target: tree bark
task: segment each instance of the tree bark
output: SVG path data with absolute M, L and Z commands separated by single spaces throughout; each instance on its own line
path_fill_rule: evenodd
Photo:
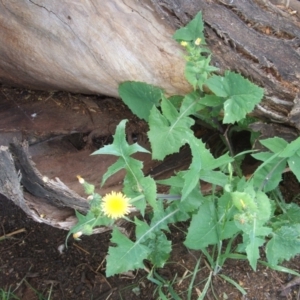
M 153 0 L 145 1 L 125 0 L 63 1 L 28 0 L 14 1 L 2 0 L 0 4 L 0 82 L 31 88 L 118 96 L 118 83 L 128 80 L 144 81 L 164 88 L 167 94 L 183 94 L 191 90 L 184 78 L 184 52 L 171 38 L 174 30 L 187 23 L 201 10 L 203 15 L 207 45 L 212 52 L 214 66 L 220 67 L 220 73 L 228 69 L 239 72 L 265 89 L 264 101 L 256 108 L 255 114 L 262 119 L 275 124 L 261 124 L 254 126 L 254 130 L 260 130 L 264 136 L 281 135 L 289 139 L 297 138 L 300 127 L 300 51 L 299 2 L 295 0 L 286 1 L 276 0 Z M 74 209 L 85 212 L 88 206 L 85 199 L 74 190 L 74 182 L 68 187 L 59 180 L 43 181 L 44 177 L 34 165 L 26 143 L 34 134 L 44 132 L 44 141 L 77 132 L 91 135 L 99 127 L 102 135 L 107 135 L 111 120 L 104 124 L 99 121 L 103 116 L 97 115 L 96 123 L 83 119 L 78 124 L 75 117 L 61 111 L 51 116 L 52 127 L 42 127 L 45 123 L 14 115 L 15 111 L 11 109 L 0 113 L 0 144 L 9 136 L 6 141 L 0 149 L 0 194 L 13 201 L 35 220 L 68 230 L 75 222 Z M 5 118 L 10 114 L 16 121 L 14 128 L 5 127 Z M 64 159 L 81 160 L 83 154 L 75 152 Z M 85 166 L 77 164 L 73 171 L 73 177 Z M 102 171 L 96 175 L 102 177 L 106 165 L 102 163 Z M 90 174 L 96 172 L 89 168 Z
M 281 1 L 253 0 L 246 1 L 228 0 L 202 1 L 186 0 L 169 1 L 152 0 L 158 12 L 166 18 L 171 25 L 175 28 L 183 23 L 187 23 L 198 11 L 202 11 L 204 20 L 207 40 L 208 45 L 213 54 L 213 61 L 221 70 L 230 69 L 241 73 L 265 89 L 265 97 L 263 103 L 257 106 L 257 114 L 269 120 L 282 123 L 300 129 L 299 108 L 300 70 L 300 52 L 299 47 L 300 43 L 299 10 L 294 14 L 290 11 L 282 11 L 283 6 L 275 6 L 272 2 L 282 4 Z M 299 1 L 288 1 L 292 9 L 299 9 Z

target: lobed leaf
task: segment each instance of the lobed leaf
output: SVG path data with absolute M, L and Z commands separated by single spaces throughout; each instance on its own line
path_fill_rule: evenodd
M 106 268 L 106 276 L 108 277 L 120 273 L 126 272 L 130 270 L 133 270 L 144 267 L 143 260 L 147 258 L 151 251 L 148 247 L 141 244 L 137 242 L 133 242 L 129 239 L 117 229 L 115 228 L 112 233 L 111 241 L 117 245 L 114 247 L 110 246 L 108 252 Z
M 164 98 L 163 98 L 161 107 L 162 109 L 162 113 L 155 107 L 152 108 L 149 119 L 150 130 L 148 134 L 152 149 L 152 155 L 154 159 L 162 160 L 166 155 L 174 153 L 179 151 L 180 147 L 184 145 L 188 140 L 189 137 L 193 136 L 193 131 L 189 128 L 194 124 L 194 120 L 190 118 L 185 116 L 185 112 L 179 114 L 176 109 L 171 102 Z
M 173 36 L 173 40 L 174 39 L 178 41 L 194 41 L 198 38 L 201 38 L 201 43 L 205 45 L 205 40 L 203 32 L 204 28 L 204 23 L 202 19 L 202 14 L 200 11 L 194 18 L 193 20 L 189 22 L 186 26 L 177 30 Z
M 226 124 L 230 123 L 234 123 L 242 119 L 249 113 L 254 109 L 255 105 L 259 103 L 262 99 L 263 95 L 263 89 L 250 82 L 250 81 L 244 78 L 239 74 L 232 72 L 227 71 L 224 77 L 215 75 L 211 76 L 205 83 L 212 92 L 217 96 L 225 98 L 224 109 L 224 118 L 223 123 Z
M 271 239 L 267 244 L 266 248 L 266 252 L 268 261 L 271 265 L 276 265 L 283 260 L 288 260 L 300 253 L 300 224 L 292 224 L 285 226 L 283 226 L 277 230 L 273 233 L 273 237 Z
M 135 115 L 144 120 L 148 121 L 149 115 L 151 110 L 153 106 L 157 106 L 161 97 L 163 91 L 159 88 L 143 82 L 129 81 L 120 84 L 118 90 L 119 94 L 123 101 L 130 109 Z

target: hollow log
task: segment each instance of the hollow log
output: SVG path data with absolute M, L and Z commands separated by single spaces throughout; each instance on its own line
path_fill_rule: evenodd
M 213 54 L 215 65 L 221 68 L 238 71 L 264 88 L 266 93 L 264 103 L 258 106 L 258 113 L 266 118 L 295 127 L 300 128 L 298 115 L 299 105 L 296 97 L 299 92 L 300 72 L 299 45 L 300 41 L 299 18 L 299 2 L 295 0 L 285 1 L 252 0 L 246 1 L 218 0 L 136 1 L 132 0 L 120 1 L 109 0 L 86 2 L 69 0 L 61 1 L 28 0 L 16 1 L 7 1 L 0 2 L 0 56 L 0 81 L 33 88 L 63 90 L 85 93 L 98 93 L 114 96 L 118 96 L 117 89 L 119 83 L 126 80 L 134 80 L 143 81 L 163 87 L 168 94 L 183 93 L 190 89 L 184 78 L 184 63 L 182 51 L 171 38 L 175 29 L 189 21 L 197 12 L 203 11 L 208 45 Z
M 13 201 L 35 220 L 68 230 L 75 222 L 74 209 L 85 212 L 88 205 L 79 190 L 75 174 L 81 174 L 92 182 L 98 181 L 112 161 L 108 158 L 95 160 L 88 156 L 91 151 L 70 146 L 70 140 L 75 135 L 83 135 L 89 140 L 93 140 L 95 129 L 105 139 L 113 134 L 118 118 L 104 115 L 93 108 L 88 107 L 89 114 L 79 115 L 77 110 L 67 112 L 60 102 L 67 102 L 71 95 L 67 94 L 60 98 L 52 91 L 62 91 L 118 97 L 118 83 L 128 80 L 144 81 L 161 87 L 169 94 L 183 94 L 191 90 L 184 78 L 184 50 L 171 39 L 172 35 L 176 29 L 190 21 L 201 10 L 205 24 L 205 34 L 208 47 L 212 51 L 213 62 L 222 72 L 227 69 L 239 72 L 265 89 L 264 101 L 257 107 L 255 113 L 263 120 L 274 122 L 276 126 L 266 124 L 255 126 L 263 129 L 263 135 L 268 136 L 276 129 L 276 134 L 289 131 L 287 136 L 296 137 L 300 128 L 300 50 L 299 1 L 269 0 L 159 0 L 137 1 L 96 0 L 92 1 L 66 0 L 62 1 L 28 0 L 13 1 L 3 0 L 0 4 L 0 82 L 14 86 L 50 91 L 43 104 L 36 102 L 19 104 L 17 97 L 10 99 L 12 93 L 2 90 L 0 94 L 0 194 Z M 121 187 L 122 173 L 109 184 L 117 189 Z M 145 171 L 153 167 L 149 161 L 149 157 L 141 157 L 145 162 Z M 80 96 L 83 103 L 96 101 Z M 65 172 L 56 167 L 60 162 Z M 58 151 L 56 156 L 48 153 Z M 47 175 L 50 181 L 43 181 Z M 96 164 L 102 168 L 95 170 Z

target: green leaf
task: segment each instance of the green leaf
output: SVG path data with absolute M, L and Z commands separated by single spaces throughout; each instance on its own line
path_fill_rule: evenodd
M 169 241 L 164 233 L 160 231 L 156 233 L 155 238 L 151 239 L 147 241 L 147 246 L 151 249 L 151 253 L 148 258 L 156 267 L 162 268 L 168 259 L 172 250 L 171 241 Z
M 185 72 L 185 76 L 187 80 L 193 87 L 195 90 L 198 86 L 201 91 L 203 85 L 212 72 L 214 72 L 218 70 L 219 69 L 215 67 L 210 65 L 211 57 L 211 56 L 206 57 L 208 58 L 204 58 L 200 60 L 194 61 L 189 61 L 186 63 Z
M 124 235 L 117 229 L 113 229 L 111 241 L 118 246 L 113 247 L 109 247 L 107 259 L 106 272 L 107 277 L 124 272 L 144 267 L 143 260 L 147 258 L 151 251 L 149 248 L 137 242 L 133 242 Z
M 245 212 L 249 214 L 253 214 L 257 213 L 258 209 L 258 207 L 256 201 L 248 194 L 244 192 L 240 192 L 234 191 L 236 192 L 232 192 L 231 195 L 233 203 L 238 210 L 242 212 Z
M 300 163 L 300 157 L 296 154 L 295 153 L 292 157 L 288 158 L 288 160 L 287 161 L 289 166 L 291 170 L 297 178 L 297 179 L 300 183 L 300 167 L 299 169 Z
M 201 140 L 199 140 L 193 136 L 192 136 L 189 143 L 191 148 L 192 156 L 192 162 L 190 166 L 188 171 L 185 172 L 183 177 L 184 179 L 184 185 L 182 191 L 182 201 L 186 199 L 186 198 L 197 185 L 199 186 L 199 172 L 202 166 L 201 147 L 203 144 Z
M 263 95 L 263 89 L 250 82 L 250 81 L 244 78 L 239 74 L 232 72 L 227 71 L 224 77 L 215 75 L 211 76 L 205 83 L 212 92 L 217 96 L 225 98 L 226 100 L 224 104 L 224 118 L 223 123 L 227 124 L 230 123 L 234 123 L 244 118 L 246 114 L 250 112 L 254 109 L 255 105 L 259 103 L 262 99 Z
M 191 222 L 184 244 L 191 249 L 198 250 L 206 247 L 209 245 L 217 244 L 220 238 L 217 231 L 217 226 L 216 213 L 214 203 L 210 199 L 206 199 L 201 206 L 197 214 L 193 214 Z
M 95 216 L 93 212 L 91 210 L 85 215 L 81 214 L 77 211 L 75 211 L 76 216 L 78 220 L 78 222 L 72 227 L 68 233 L 66 240 L 67 241 L 70 235 L 81 231 L 83 235 L 88 235 L 92 234 L 93 228 L 97 226 L 107 226 L 112 225 L 113 221 L 105 216 L 101 215 Z
M 279 157 L 283 157 L 285 158 L 293 156 L 298 150 L 299 152 L 300 146 L 300 138 L 297 138 L 297 139 L 288 144 L 285 148 L 279 155 Z
M 271 153 L 266 152 L 252 155 L 255 158 L 259 159 L 264 158 L 265 163 L 258 168 L 254 173 L 253 178 L 254 185 L 260 189 L 262 189 L 266 192 L 270 191 L 276 188 L 279 184 L 282 179 L 282 173 L 286 166 L 286 159 L 280 158 L 282 159 L 273 159 L 278 156 Z
M 113 144 L 104 146 L 104 147 L 94 152 L 92 155 L 101 154 L 108 154 L 112 155 L 119 156 L 119 158 L 114 164 L 109 167 L 107 171 L 103 176 L 102 181 L 102 186 L 108 178 L 117 172 L 124 168 L 127 171 L 124 181 L 128 185 L 123 189 L 127 190 L 132 191 L 137 191 L 127 196 L 136 196 L 139 191 L 139 195 L 142 191 L 142 185 L 141 180 L 144 176 L 142 171 L 143 163 L 129 156 L 137 152 L 149 153 L 150 152 L 137 144 L 129 145 L 126 140 L 125 127 L 127 120 L 122 120 L 118 126 L 117 126 L 115 135 L 113 136 L 114 138 Z
M 277 153 L 282 151 L 288 144 L 284 139 L 278 137 L 274 137 L 272 138 L 267 139 L 263 140 L 260 140 L 260 143 L 264 146 L 270 150 L 274 153 Z
M 175 108 L 179 110 L 180 107 L 184 98 L 184 96 L 180 95 L 172 95 L 174 96 L 170 96 L 168 99 L 174 106 Z
M 237 212 L 237 210 L 235 206 L 234 206 L 232 202 L 231 196 L 229 193 L 225 193 L 219 198 L 218 203 L 218 216 L 221 229 L 222 237 L 221 235 L 221 240 L 227 239 L 232 237 L 240 230 L 236 225 L 234 220 L 234 216 Z
M 127 120 L 122 120 L 117 127 L 115 135 L 113 136 L 114 140 L 112 145 L 106 145 L 98 150 L 92 153 L 91 155 L 106 154 L 118 156 L 123 157 L 129 156 L 137 152 L 140 152 L 149 153 L 149 151 L 139 145 L 135 143 L 136 144 L 129 145 L 126 140 L 126 137 L 125 128 Z
M 259 237 L 255 236 L 255 232 L 254 231 L 252 235 L 250 235 L 250 241 L 246 247 L 246 250 L 247 258 L 253 270 L 256 271 L 257 261 L 260 257 L 259 251 L 259 247 L 260 247 L 264 244 L 265 240 L 264 238 Z
M 142 82 L 127 81 L 120 84 L 118 90 L 119 94 L 123 101 L 131 110 L 134 114 L 143 119 L 147 121 L 152 107 L 158 105 L 163 91 L 159 88 Z
M 195 91 L 185 95 L 185 96 L 180 107 L 180 113 L 181 117 L 186 117 L 196 112 L 204 107 L 201 103 L 200 103 L 202 99 L 200 97 L 199 92 Z
M 272 265 L 276 265 L 283 260 L 288 260 L 300 253 L 300 224 L 291 224 L 287 226 L 283 226 L 274 232 L 272 239 L 268 242 L 266 247 L 266 251 L 268 262 Z
M 300 223 L 300 208 L 296 203 L 292 203 L 288 204 L 283 203 L 281 204 L 285 210 L 284 213 L 277 216 L 276 215 L 275 222 L 279 222 L 278 221 L 281 223 L 284 222 L 287 224 L 295 224 Z
M 202 19 L 202 14 L 200 11 L 194 18 L 193 20 L 189 22 L 186 26 L 177 30 L 173 36 L 173 38 L 177 41 L 192 41 L 194 42 L 197 38 L 201 38 L 201 43 L 205 45 L 205 40 L 203 32 L 204 28 L 204 23 Z
M 124 159 L 120 157 L 114 164 L 110 165 L 105 173 L 104 175 L 103 173 L 101 184 L 101 188 L 104 185 L 108 178 L 115 174 L 116 173 L 121 170 L 125 167 L 124 160 Z
M 218 186 L 224 187 L 228 182 L 228 176 L 223 173 L 219 171 L 205 170 L 201 170 L 199 176 L 201 180 L 206 182 L 211 183 L 215 185 L 220 185 Z
M 141 178 L 140 183 L 142 187 L 143 191 L 143 193 L 145 196 L 147 202 L 151 205 L 153 209 L 156 209 L 157 207 L 156 194 L 156 185 L 155 181 L 152 177 L 149 176 Z
M 247 252 L 247 257 L 252 268 L 256 271 L 256 266 L 259 255 L 259 247 L 263 245 L 265 240 L 265 236 L 268 236 L 272 231 L 272 229 L 264 226 L 266 222 L 270 219 L 272 210 L 270 201 L 266 194 L 260 191 L 255 194 L 255 192 L 252 186 L 248 186 L 245 190 L 248 192 L 235 192 L 231 193 L 234 204 L 240 212 L 235 215 L 235 222 L 236 226 L 244 232 L 243 237 L 243 244 L 239 245 L 239 249 L 243 249 Z
M 150 141 L 153 153 L 152 155 L 154 159 L 162 160 L 166 155 L 174 153 L 179 151 L 180 147 L 187 142 L 189 137 L 193 136 L 193 131 L 189 128 L 194 124 L 194 120 L 190 118 L 185 116 L 185 112 L 179 114 L 176 109 L 171 102 L 164 98 L 162 99 L 161 107 L 163 114 L 155 107 L 152 108 L 149 119 L 150 131 L 148 132 L 148 136 Z
M 201 98 L 200 103 L 202 105 L 210 107 L 216 107 L 222 105 L 223 105 L 224 101 L 225 100 L 220 97 L 219 96 L 206 94 L 205 96 Z

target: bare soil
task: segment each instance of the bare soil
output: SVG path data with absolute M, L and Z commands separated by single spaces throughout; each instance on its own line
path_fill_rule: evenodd
M 18 206 L 0 194 L 0 289 L 14 291 L 14 295 L 24 300 L 47 299 L 159 299 L 158 285 L 147 279 L 149 269 L 141 270 L 107 278 L 105 276 L 105 257 L 109 246 L 110 232 L 83 237 L 81 241 L 69 240 L 67 248 L 63 247 L 67 235 L 67 231 L 32 221 Z M 126 118 L 130 120 L 132 130 L 128 134 L 129 138 L 134 140 L 143 136 L 145 125 L 134 117 L 120 101 L 98 96 L 74 95 L 62 92 L 54 93 L 20 90 L 1 87 L 0 94 L 0 145 L 8 145 L 13 138 L 29 140 L 31 155 L 41 173 L 52 178 L 56 176 L 77 192 L 82 194 L 81 187 L 75 178 L 78 173 L 91 182 L 98 184 L 104 171 L 112 163 L 108 160 L 91 160 L 90 153 L 95 149 L 110 141 L 115 127 L 121 119 Z M 299 282 L 285 289 L 287 283 L 293 281 L 293 276 L 286 273 L 277 272 L 259 264 L 257 272 L 252 271 L 247 261 L 228 260 L 218 275 L 214 276 L 205 299 L 242 299 L 253 300 L 276 299 L 300 299 Z M 197 260 L 201 259 L 200 266 L 196 276 L 192 290 L 192 299 L 196 299 L 203 289 L 210 269 L 201 252 L 187 250 L 182 244 L 188 224 L 183 223 L 171 228 L 169 236 L 173 245 L 172 255 L 165 267 L 156 272 L 164 279 L 164 290 L 169 300 L 174 298 L 168 293 L 167 284 L 171 285 L 182 299 L 187 299 L 188 289 Z M 300 192 L 299 182 L 288 172 L 284 176 L 281 186 L 282 193 L 287 201 L 299 201 L 296 197 Z M 238 290 L 219 276 L 221 274 L 230 277 L 242 286 L 248 293 L 243 297 Z M 300 273 L 300 256 L 282 264 Z M 121 187 L 121 177 L 115 177 L 106 188 Z M 145 169 L 149 171 L 157 166 L 145 155 Z M 93 131 L 101 127 L 100 134 Z

